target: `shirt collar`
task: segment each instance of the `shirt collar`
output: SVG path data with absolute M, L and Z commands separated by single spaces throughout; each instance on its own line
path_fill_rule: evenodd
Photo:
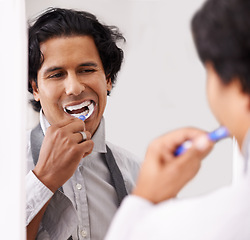
M 96 152 L 102 152 L 106 153 L 107 152 L 106 148 L 105 127 L 105 121 L 103 116 L 98 127 L 96 131 L 92 137 L 92 139 L 94 143 L 93 151 Z
M 106 148 L 105 133 L 105 121 L 103 116 L 98 127 L 96 131 L 92 137 L 92 141 L 94 142 L 94 146 L 92 151 L 95 152 L 101 152 L 105 153 L 107 152 Z M 50 124 L 47 120 L 41 109 L 40 112 L 40 122 L 42 130 L 45 136 L 45 134 L 47 129 L 50 125 Z
M 47 120 L 42 111 L 42 108 L 40 111 L 40 123 L 42 130 L 45 136 L 45 134 L 47 129 L 50 125 L 50 124 Z

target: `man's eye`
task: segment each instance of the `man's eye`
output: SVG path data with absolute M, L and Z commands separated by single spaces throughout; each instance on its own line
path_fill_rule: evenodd
M 57 73 L 49 75 L 49 78 L 59 78 L 63 76 L 63 73 Z
M 78 71 L 80 72 L 78 73 L 87 73 L 85 74 L 96 72 L 96 69 L 82 69 Z

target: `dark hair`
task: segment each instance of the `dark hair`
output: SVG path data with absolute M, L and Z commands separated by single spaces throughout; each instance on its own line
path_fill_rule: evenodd
M 194 16 L 191 23 L 194 39 L 199 56 L 203 63 L 211 62 L 225 85 L 229 83 L 236 77 L 240 80 L 243 92 L 250 94 L 250 0 L 208 0 Z
M 117 27 L 113 26 L 108 26 L 100 23 L 94 15 L 90 13 L 82 11 L 78 11 L 70 9 L 53 8 L 49 8 L 36 19 L 34 24 L 29 27 L 29 75 L 28 88 L 29 92 L 34 93 L 30 82 L 35 81 L 37 85 L 37 73 L 43 62 L 43 56 L 40 50 L 40 44 L 52 38 L 64 36 L 85 35 L 92 36 L 99 53 L 104 69 L 105 75 L 111 79 L 113 85 L 115 84 L 118 71 L 120 70 L 123 59 L 123 50 L 116 46 L 116 41 L 123 40 L 125 43 L 125 39 L 122 35 Z M 39 111 L 41 108 L 40 102 L 36 102 L 35 100 L 31 100 L 34 110 Z

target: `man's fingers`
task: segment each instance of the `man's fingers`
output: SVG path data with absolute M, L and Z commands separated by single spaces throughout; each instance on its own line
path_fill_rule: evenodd
M 64 119 L 59 122 L 53 125 L 56 127 L 59 128 L 66 126 L 74 121 L 76 118 L 72 116 L 67 117 L 69 118 Z
M 79 143 L 83 141 L 87 140 L 91 138 L 91 134 L 86 132 L 85 123 L 81 120 L 73 117 L 66 120 L 64 120 L 58 124 L 52 125 L 48 128 L 46 135 L 50 135 L 53 134 L 55 139 L 57 139 L 56 141 L 60 141 L 59 139 L 68 139 L 69 143 L 71 141 L 73 141 L 73 143 Z
M 83 158 L 90 154 L 92 151 L 94 146 L 94 142 L 91 140 L 87 140 L 83 142 L 78 145 L 83 149 L 84 149 L 83 155 L 82 156 Z
M 58 123 L 51 126 L 50 127 L 50 128 L 66 130 L 67 132 L 71 132 L 75 133 L 81 131 L 85 131 L 85 123 L 81 120 L 77 118 L 73 117 L 72 117 L 65 119 Z
M 190 177 L 194 177 L 192 176 L 199 170 L 201 163 L 202 159 L 208 155 L 208 154 L 212 149 L 214 145 L 214 143 L 210 141 L 209 141 L 208 137 L 206 140 L 205 138 L 201 141 L 205 141 L 203 143 L 199 143 L 199 141 L 194 141 L 192 147 L 185 152 L 179 156 L 174 160 L 181 169 L 182 167 L 182 171 L 185 171 L 190 173 Z
M 81 120 L 77 118 L 74 118 L 73 121 L 72 121 L 68 124 L 67 125 L 62 127 L 63 128 L 67 129 L 66 131 L 72 132 L 74 133 L 82 131 L 85 131 L 86 130 L 85 125 L 85 123 Z

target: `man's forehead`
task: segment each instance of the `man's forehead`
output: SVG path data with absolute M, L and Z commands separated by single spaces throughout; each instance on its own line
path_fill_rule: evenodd
M 65 66 L 73 65 L 75 67 L 82 66 L 86 66 L 98 67 L 102 68 L 102 62 L 100 58 L 99 53 L 92 38 L 88 36 L 74 36 L 70 37 L 64 37 L 54 38 L 42 43 L 40 48 L 42 55 L 42 60 L 43 62 L 42 67 L 47 69 L 50 68 L 61 68 Z
M 52 45 L 54 44 L 58 46 L 58 45 L 63 44 L 66 42 L 68 42 L 75 45 L 77 44 L 80 45 L 91 45 L 96 48 L 96 45 L 93 37 L 89 35 L 70 35 L 66 36 L 62 35 L 64 36 L 55 36 L 48 39 L 40 43 L 40 50 L 44 49 L 43 48 L 52 44 Z

